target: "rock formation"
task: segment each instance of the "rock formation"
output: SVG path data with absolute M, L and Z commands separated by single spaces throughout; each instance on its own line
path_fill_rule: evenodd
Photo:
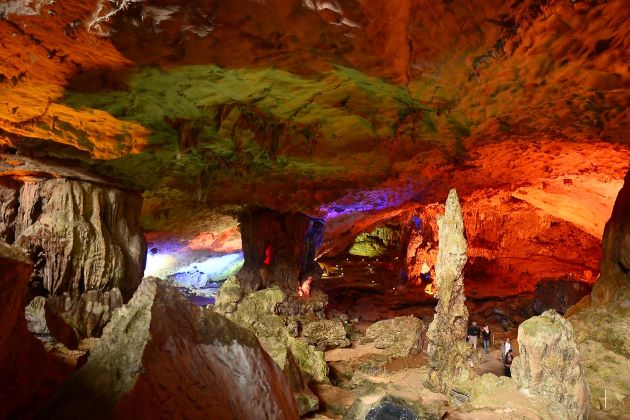
M 299 406 L 299 410 L 301 415 L 318 408 L 317 399 L 309 388 L 309 383 L 328 383 L 328 369 L 323 352 L 296 337 L 294 324 L 301 319 L 307 319 L 313 323 L 315 314 L 300 314 L 302 309 L 307 308 L 320 307 L 321 302 L 314 305 L 306 303 L 309 299 L 304 300 L 303 306 L 292 305 L 288 306 L 296 310 L 296 315 L 279 315 L 283 306 L 290 299 L 277 285 L 245 296 L 235 279 L 231 279 L 223 285 L 216 297 L 215 310 L 242 326 L 254 332 L 265 350 L 283 370 L 288 379 Z M 284 311 L 289 307 L 285 306 Z
M 317 321 L 309 322 L 303 326 L 302 333 L 303 336 L 308 343 L 313 345 L 318 349 L 324 351 L 331 349 L 338 348 L 349 347 L 351 344 L 346 335 L 346 331 L 341 321 L 337 320 L 319 320 Z
M 367 328 L 365 336 L 362 341 L 364 343 L 373 343 L 374 347 L 378 349 L 384 349 L 386 353 L 394 357 L 404 357 L 413 355 L 419 353 L 422 349 L 422 338 L 423 322 L 414 316 L 404 316 L 377 322 L 371 325 Z
M 175 289 L 165 285 L 159 279 L 147 278 L 142 283 L 128 304 L 116 310 L 93 351 L 87 364 L 70 378 L 41 415 L 47 418 L 129 418 L 139 415 L 160 418 L 200 418 L 211 414 L 214 418 L 237 419 L 297 419 L 298 412 L 288 385 L 279 368 L 263 350 L 253 334 L 214 312 L 196 309 Z
M 624 185 L 617 198 L 610 219 L 606 225 L 602 244 L 603 252 L 600 277 L 593 287 L 592 293 L 567 311 L 566 315 L 573 326 L 579 344 L 580 354 L 589 384 L 592 409 L 608 410 L 607 415 L 621 417 L 630 415 L 630 407 L 628 403 L 630 396 L 630 384 L 627 373 L 630 369 L 630 307 L 627 302 L 630 297 L 630 262 L 628 258 L 630 251 L 629 241 L 630 231 L 630 172 L 627 173 Z
M 3 199 L 0 218 L 0 238 L 10 242 L 25 250 L 33 262 L 34 267 L 30 283 L 31 294 L 48 296 L 48 305 L 83 336 L 98 335 L 114 309 L 130 298 L 142 278 L 146 253 L 146 246 L 139 222 L 142 199 L 137 194 L 90 182 L 61 178 L 50 179 L 30 177 L 22 181 L 4 178 L 0 182 L 0 195 Z
M 467 260 L 466 252 L 467 248 L 466 240 L 464 236 L 464 227 L 461 209 L 456 191 L 452 189 L 449 193 L 445 207 L 445 215 L 438 217 L 439 237 L 439 248 L 436 269 L 437 302 L 436 313 L 427 332 L 430 371 L 427 384 L 431 389 L 448 394 L 455 383 L 459 381 L 470 379 L 472 373 L 468 364 L 468 358 L 471 353 L 471 349 L 464 339 L 466 335 L 468 319 L 468 311 L 465 305 L 464 284 L 463 270 Z
M 597 237 L 572 223 L 552 215 L 520 199 L 515 198 L 508 192 L 480 191 L 465 197 L 462 208 L 468 248 L 468 260 L 466 264 L 466 297 L 503 296 L 534 291 L 538 282 L 544 279 L 555 279 L 570 275 L 573 279 L 592 284 L 596 280 L 601 254 L 601 245 Z M 443 205 L 431 204 L 417 212 L 415 216 L 422 221 L 421 226 L 412 230 L 407 253 L 407 267 L 410 283 L 419 283 L 421 266 L 425 260 L 431 265 L 435 263 L 438 243 L 437 215 L 443 210 Z M 579 299 L 589 291 L 585 289 Z
M 44 401 L 47 396 L 68 372 L 47 355 L 42 345 L 27 329 L 24 311 L 24 295 L 32 270 L 31 262 L 21 250 L 0 240 L 0 304 L 2 308 L 0 315 L 0 364 L 1 368 L 0 381 L 0 418 L 25 418 Z
M 237 276 L 240 284 L 248 292 L 255 291 L 276 284 L 286 291 L 292 291 L 296 289 L 296 284 L 300 277 L 309 274 L 319 274 L 320 268 L 314 261 L 323 233 L 323 225 L 321 221 L 309 217 L 303 214 L 283 214 L 267 209 L 253 209 L 242 213 L 239 217 L 245 262 Z
M 519 355 L 513 359 L 512 376 L 520 388 L 525 389 L 534 394 L 540 395 L 549 401 L 561 404 L 566 410 L 568 417 L 563 417 L 561 412 L 554 412 L 554 418 L 581 419 L 586 419 L 590 411 L 589 388 L 586 379 L 586 373 L 581 363 L 577 342 L 571 324 L 554 311 L 550 310 L 539 316 L 531 318 L 520 325 L 518 331 Z

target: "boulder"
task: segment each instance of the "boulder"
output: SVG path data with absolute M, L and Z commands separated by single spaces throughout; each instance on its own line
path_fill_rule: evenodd
M 439 247 L 436 268 L 436 282 L 438 303 L 435 316 L 427 331 L 429 363 L 430 369 L 427 385 L 434 391 L 449 394 L 454 383 L 472 379 L 473 373 L 468 363 L 472 348 L 462 340 L 466 335 L 468 319 L 468 311 L 465 303 L 463 270 L 467 260 L 467 245 L 464 233 L 464 223 L 460 205 L 456 191 L 452 189 L 449 193 L 445 206 L 445 214 L 438 217 L 439 237 Z
M 27 181 L 0 181 L 0 196 L 12 198 L 2 208 L 0 238 L 10 241 L 24 250 L 33 262 L 34 266 L 30 281 L 32 293 L 48 296 L 50 308 L 62 317 L 83 336 L 99 335 L 102 328 L 109 320 L 113 310 L 131 297 L 142 277 L 146 255 L 146 244 L 140 225 L 140 213 L 143 201 L 139 194 L 92 182 L 61 178 L 32 178 Z
M 377 322 L 371 325 L 367 328 L 365 337 L 362 339 L 362 343 L 372 343 L 378 349 L 383 349 L 392 356 L 397 357 L 403 357 L 413 355 L 419 353 L 422 349 L 422 331 L 424 326 L 421 320 L 413 316 L 405 316 Z
M 154 278 L 146 278 L 129 303 L 115 311 L 111 321 L 104 329 L 102 337 L 95 346 L 88 362 L 82 369 L 72 375 L 41 415 L 50 418 L 130 418 L 139 415 L 158 418 L 201 418 L 209 415 L 224 419 L 298 418 L 298 409 L 283 373 L 262 348 L 254 335 L 213 311 L 206 311 L 193 306 L 175 289 Z
M 0 312 L 0 364 L 2 371 L 0 375 L 0 418 L 27 418 L 69 373 L 67 370 L 46 353 L 42 344 L 28 331 L 24 308 L 24 296 L 32 269 L 31 262 L 22 250 L 0 241 L 0 304 L 2 308 Z
M 241 299 L 243 295 L 243 292 L 236 278 L 237 277 L 231 277 L 223 283 L 217 293 L 215 299 L 214 310 L 219 313 L 224 315 L 235 312 L 237 308 L 237 304 Z
M 350 342 L 346 335 L 346 331 L 341 321 L 325 320 L 320 320 L 305 324 L 302 331 L 302 335 L 308 343 L 313 345 L 318 349 L 324 351 L 331 349 L 338 348 L 349 347 L 351 343 Z
M 527 390 L 533 394 L 539 395 L 550 401 L 562 405 L 566 410 L 566 414 L 559 412 L 553 413 L 556 418 L 576 418 L 583 419 L 587 418 L 590 410 L 589 391 L 584 368 L 582 366 L 577 342 L 571 324 L 553 310 L 549 310 L 540 316 L 534 317 L 526 321 L 519 326 L 518 334 L 519 356 L 515 357 L 512 366 L 512 376 L 519 387 Z

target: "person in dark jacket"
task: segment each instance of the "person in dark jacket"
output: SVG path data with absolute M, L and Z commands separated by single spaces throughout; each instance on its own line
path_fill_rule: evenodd
M 485 325 L 481 332 L 481 336 L 483 341 L 483 346 L 485 353 L 489 353 L 490 344 L 491 332 L 488 325 Z
M 513 359 L 513 350 L 510 349 L 506 354 L 504 360 L 504 372 L 505 376 L 510 377 L 511 377 L 511 367 Z
M 476 350 L 477 346 L 477 342 L 480 334 L 480 329 L 477 324 L 477 323 L 473 321 L 471 326 L 468 329 L 468 342 L 472 344 L 473 348 Z

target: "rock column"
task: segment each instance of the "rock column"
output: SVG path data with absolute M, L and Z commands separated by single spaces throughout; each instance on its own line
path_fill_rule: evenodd
M 455 383 L 472 378 L 472 372 L 468 364 L 468 359 L 471 353 L 471 349 L 465 341 L 468 319 L 468 311 L 465 305 L 464 284 L 464 276 L 463 272 L 467 259 L 467 244 L 464 234 L 464 224 L 460 204 L 456 192 L 453 188 L 449 193 L 445 208 L 445 214 L 438 217 L 439 237 L 439 248 L 436 269 L 436 283 L 438 304 L 436 308 L 436 313 L 427 333 L 427 338 L 429 342 L 429 357 L 430 369 L 427 386 L 438 392 L 449 393 Z
M 295 291 L 298 279 L 308 273 L 318 275 L 321 269 L 314 260 L 316 251 L 321 242 L 323 235 L 323 222 L 300 213 L 281 213 L 268 209 L 250 209 L 239 216 L 245 261 L 243 267 L 237 276 L 240 284 L 248 292 L 259 290 L 275 284 L 285 291 Z

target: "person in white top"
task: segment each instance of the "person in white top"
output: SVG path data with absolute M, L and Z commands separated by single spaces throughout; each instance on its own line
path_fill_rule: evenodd
M 509 336 L 508 338 L 507 336 L 506 339 L 504 343 L 503 342 L 502 353 L 502 357 L 505 358 L 505 357 L 508 352 L 508 351 L 512 350 L 512 347 Z

